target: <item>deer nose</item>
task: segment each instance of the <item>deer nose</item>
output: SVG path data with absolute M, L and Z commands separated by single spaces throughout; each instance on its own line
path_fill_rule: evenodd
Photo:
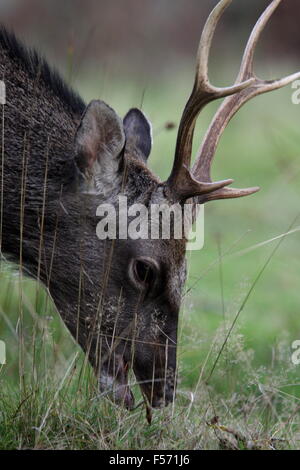
M 166 390 L 164 394 L 155 396 L 153 396 L 151 406 L 154 408 L 162 408 L 167 406 L 171 403 L 172 403 L 175 397 L 175 393 L 174 390 Z

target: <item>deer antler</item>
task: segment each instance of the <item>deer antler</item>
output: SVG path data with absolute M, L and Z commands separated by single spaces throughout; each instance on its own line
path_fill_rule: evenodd
M 258 40 L 266 24 L 274 11 L 282 0 L 273 0 L 258 20 L 251 34 L 244 53 L 239 74 L 234 85 L 226 88 L 217 88 L 211 85 L 208 78 L 208 57 L 215 29 L 224 11 L 232 0 L 221 0 L 212 12 L 207 21 L 201 37 L 198 51 L 195 82 L 192 93 L 186 105 L 180 122 L 177 139 L 174 162 L 171 174 L 166 183 L 166 188 L 169 196 L 174 200 L 181 201 L 191 197 L 198 196 L 201 203 L 210 200 L 241 197 L 252 194 L 260 189 L 256 187 L 244 189 L 225 188 L 234 180 L 226 180 L 212 183 L 210 175 L 211 164 L 220 138 L 228 123 L 234 115 L 247 101 L 256 96 L 285 86 L 300 77 L 300 72 L 278 80 L 267 81 L 257 78 L 253 71 L 253 57 Z M 191 159 L 193 135 L 198 115 L 205 105 L 214 100 L 222 97 L 227 97 L 217 111 L 207 132 L 191 173 L 189 168 Z

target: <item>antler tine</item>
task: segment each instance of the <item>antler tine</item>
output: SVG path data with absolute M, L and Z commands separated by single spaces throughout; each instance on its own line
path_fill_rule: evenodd
M 244 54 L 239 74 L 237 78 L 237 82 L 248 79 L 253 79 L 253 83 L 249 87 L 226 99 L 217 111 L 205 136 L 192 171 L 193 177 L 200 181 L 211 182 L 210 172 L 211 166 L 219 140 L 227 125 L 232 118 L 241 107 L 249 100 L 261 94 L 282 88 L 300 77 L 300 72 L 288 76 L 281 79 L 268 81 L 257 78 L 253 71 L 253 60 L 256 46 L 260 36 L 271 16 L 282 0 L 273 0 L 261 16 L 255 26 L 248 41 Z M 235 198 L 249 195 L 259 190 L 259 187 L 242 189 L 223 188 L 209 194 L 205 195 L 201 198 L 201 202 L 218 199 Z
M 178 194 L 178 184 L 180 181 L 184 167 L 189 168 L 191 157 L 193 136 L 197 118 L 201 110 L 209 103 L 214 100 L 228 96 L 238 92 L 248 87 L 253 81 L 253 79 L 242 80 L 240 84 L 236 82 L 233 86 L 221 88 L 211 85 L 208 75 L 208 63 L 212 40 L 218 23 L 224 11 L 230 4 L 233 0 L 221 0 L 211 13 L 204 27 L 199 44 L 197 56 L 196 72 L 193 90 L 185 107 L 181 118 L 177 138 L 174 162 L 171 174 L 168 180 L 168 187 Z
M 281 2 L 281 0 L 273 0 L 270 4 L 265 10 L 260 17 L 254 27 L 251 33 L 245 49 L 240 69 L 237 80 L 239 80 L 243 77 L 254 77 L 253 66 L 253 62 L 255 50 L 260 37 L 266 25 L 274 12 L 277 8 Z
M 201 92 L 205 92 L 214 96 L 213 99 L 216 99 L 231 95 L 248 87 L 252 83 L 253 79 L 237 81 L 234 85 L 227 87 L 216 87 L 210 83 L 208 69 L 209 56 L 212 42 L 216 28 L 225 10 L 232 2 L 232 0 L 221 0 L 212 11 L 207 20 L 203 29 L 199 43 L 197 54 L 195 79 L 194 88 L 190 97 L 191 99 L 195 91 Z

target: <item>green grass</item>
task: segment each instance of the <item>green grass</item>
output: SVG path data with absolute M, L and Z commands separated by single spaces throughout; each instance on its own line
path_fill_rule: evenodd
M 246 199 L 211 203 L 207 205 L 205 215 L 205 249 L 189 254 L 189 278 L 180 319 L 179 370 L 178 397 L 173 407 L 153 412 L 152 424 L 148 425 L 143 405 L 130 413 L 118 408 L 97 393 L 93 375 L 80 350 L 74 343 L 42 288 L 29 279 L 19 279 L 17 269 L 2 263 L 0 275 L 0 338 L 7 344 L 7 364 L 0 369 L 0 448 L 142 449 L 277 448 L 299 448 L 299 412 L 300 398 L 299 367 L 291 363 L 291 342 L 300 338 L 299 305 L 299 231 L 286 235 L 275 251 L 278 240 L 259 245 L 300 226 L 299 188 L 300 178 L 300 136 L 298 128 L 300 107 L 291 104 L 291 88 L 255 100 L 244 108 L 231 123 L 220 143 L 213 170 L 215 179 L 234 178 L 238 187 L 261 185 L 262 191 Z M 78 82 L 80 90 L 86 99 L 101 97 L 108 102 L 122 115 L 132 106 L 139 106 L 143 100 L 143 108 L 153 123 L 155 144 L 149 166 L 164 179 L 169 174 L 177 131 L 164 131 L 164 123 L 171 120 L 177 123 L 192 78 L 171 74 L 171 78 L 147 87 L 129 77 L 125 83 L 91 79 Z M 199 142 L 212 114 L 214 106 L 204 112 L 196 132 L 195 142 Z M 257 281 L 258 276 L 270 256 L 270 261 Z M 223 345 L 229 331 L 229 340 Z

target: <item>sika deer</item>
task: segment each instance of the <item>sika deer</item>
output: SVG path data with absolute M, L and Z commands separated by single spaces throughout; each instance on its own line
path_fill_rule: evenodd
M 104 202 L 116 205 L 119 194 L 127 196 L 129 204 L 140 203 L 147 207 L 154 203 L 202 204 L 213 200 L 246 196 L 256 192 L 258 188 L 238 189 L 228 188 L 232 179 L 212 183 L 210 175 L 211 164 L 220 138 L 228 122 L 244 103 L 255 96 L 283 87 L 300 77 L 299 73 L 279 80 L 265 81 L 256 77 L 253 71 L 253 56 L 260 35 L 280 0 L 273 0 L 257 23 L 249 39 L 236 83 L 229 88 L 217 88 L 210 84 L 208 76 L 208 59 L 215 28 L 231 0 L 221 0 L 209 16 L 200 41 L 194 87 L 180 121 L 173 168 L 167 181 L 162 182 L 146 167 L 151 148 L 151 128 L 142 111 L 131 109 L 123 120 L 104 102 L 96 100 L 86 105 L 35 52 L 28 50 L 11 34 L 2 29 L 0 36 L 0 76 L 6 84 L 7 103 L 1 107 L 1 207 L 1 251 L 23 267 L 27 273 L 45 285 L 66 325 L 87 355 L 99 379 L 100 390 L 112 392 L 113 399 L 131 409 L 135 401 L 128 385 L 128 371 L 131 366 L 149 403 L 155 407 L 165 405 L 173 400 L 176 380 L 176 356 L 177 326 L 182 290 L 186 276 L 185 239 L 155 240 L 122 239 L 101 241 L 96 235 L 97 207 Z M 219 98 L 226 98 L 214 118 L 191 170 L 193 132 L 198 115 L 207 104 Z

